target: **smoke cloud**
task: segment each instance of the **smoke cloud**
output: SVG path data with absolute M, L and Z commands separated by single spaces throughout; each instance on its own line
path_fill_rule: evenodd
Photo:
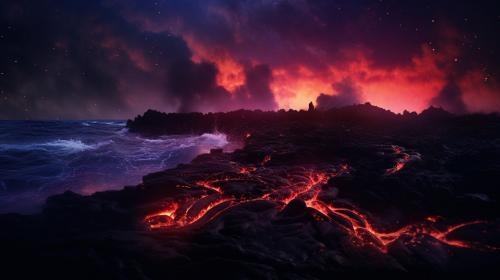
M 440 107 L 450 112 L 461 114 L 466 113 L 466 106 L 462 98 L 463 93 L 458 85 L 454 81 L 450 81 L 439 93 L 430 103 L 435 106 Z
M 317 108 L 323 110 L 356 104 L 361 103 L 362 93 L 361 89 L 349 78 L 345 78 L 341 81 L 333 84 L 332 87 L 336 93 L 335 95 L 329 95 L 321 93 L 316 100 Z

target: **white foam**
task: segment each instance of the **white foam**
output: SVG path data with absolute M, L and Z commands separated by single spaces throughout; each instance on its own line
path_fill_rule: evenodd
M 104 125 L 119 126 L 124 126 L 127 124 L 123 121 L 92 121 L 89 123 L 96 124 Z
M 20 144 L 0 144 L 0 150 L 20 150 L 24 151 L 33 150 L 49 150 L 55 148 L 67 152 L 78 152 L 95 149 L 113 143 L 112 140 L 105 141 L 94 144 L 86 144 L 79 140 L 71 139 L 67 140 L 61 139 L 56 140 L 44 143 Z
M 221 133 L 205 133 L 200 136 L 200 140 L 205 144 L 212 145 L 218 147 L 222 147 L 228 144 L 229 142 L 226 135 Z
M 172 140 L 170 139 L 154 139 L 140 138 L 144 141 L 150 143 L 164 143 Z
M 121 136 L 125 136 L 128 132 L 128 128 L 125 127 L 116 132 L 116 134 L 120 135 Z
M 81 151 L 91 149 L 93 149 L 93 146 L 84 143 L 80 140 L 72 140 L 74 139 L 68 140 L 59 140 L 61 139 L 53 141 L 43 144 L 38 145 L 40 146 L 51 147 L 55 147 L 70 150 L 77 151 Z

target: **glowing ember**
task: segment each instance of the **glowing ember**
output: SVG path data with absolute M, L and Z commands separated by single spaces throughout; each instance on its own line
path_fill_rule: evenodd
M 443 219 L 439 216 L 428 217 L 425 222 L 407 225 L 393 232 L 378 231 L 363 212 L 353 207 L 339 207 L 318 198 L 323 188 L 328 182 L 330 178 L 348 173 L 351 169 L 345 164 L 340 166 L 335 172 L 321 172 L 305 169 L 299 173 L 287 174 L 287 178 L 282 178 L 286 184 L 279 186 L 257 197 L 237 198 L 225 195 L 223 183 L 234 181 L 249 180 L 260 182 L 264 179 L 255 172 L 267 168 L 250 166 L 240 167 L 240 171 L 237 176 L 197 182 L 198 186 L 206 190 L 205 194 L 197 198 L 190 199 L 180 202 L 172 202 L 162 211 L 146 216 L 145 221 L 151 229 L 163 228 L 163 229 L 184 227 L 202 220 L 210 221 L 222 212 L 240 204 L 261 200 L 266 200 L 276 203 L 278 209 L 282 209 L 293 200 L 298 199 L 303 200 L 308 208 L 318 212 L 317 219 L 337 224 L 347 232 L 353 240 L 353 244 L 372 247 L 386 253 L 390 245 L 399 240 L 409 245 L 416 244 L 425 237 L 431 237 L 443 243 L 454 247 L 484 249 L 492 249 L 491 247 L 479 245 L 464 241 L 448 239 L 450 234 L 464 227 L 481 223 L 481 221 L 474 221 L 446 227 L 440 230 L 435 222 Z
M 262 166 L 269 162 L 271 160 L 271 156 L 270 155 L 266 155 L 262 161 L 261 164 Z
M 242 174 L 250 174 L 250 173 L 255 171 L 257 169 L 254 167 L 250 166 L 248 167 L 241 167 L 239 173 Z

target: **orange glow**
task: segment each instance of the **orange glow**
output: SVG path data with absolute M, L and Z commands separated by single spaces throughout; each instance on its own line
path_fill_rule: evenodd
M 217 78 L 218 85 L 222 86 L 232 93 L 234 91 L 245 83 L 244 67 L 235 59 L 227 53 L 224 49 L 215 47 L 213 48 L 206 48 L 196 41 L 193 36 L 185 35 L 184 37 L 189 47 L 193 52 L 193 61 L 198 62 L 205 61 L 209 61 L 215 64 L 219 71 Z
M 399 171 L 405 167 L 406 163 L 410 161 L 412 158 L 412 156 L 406 152 L 405 152 L 403 148 L 398 146 L 393 145 L 392 148 L 395 155 L 400 157 L 396 160 L 395 166 L 391 168 L 386 170 L 386 175 L 390 175 L 395 173 Z
M 434 223 L 441 219 L 443 217 L 439 216 L 429 216 L 431 217 L 427 217 L 426 220 L 427 220 Z
M 214 182 L 210 181 L 200 181 L 199 183 L 198 181 L 198 185 L 203 187 L 207 189 L 209 189 L 219 193 L 223 193 L 222 192 L 220 188 L 213 185 Z
M 428 107 L 430 100 L 436 96 L 446 83 L 446 72 L 437 66 L 447 57 L 434 53 L 429 47 L 423 46 L 421 55 L 413 57 L 411 65 L 389 69 L 377 68 L 361 53 L 355 53 L 351 62 L 340 65 L 332 64 L 326 69 L 318 70 L 299 64 L 293 67 L 274 67 L 271 88 L 280 108 L 289 109 L 306 109 L 309 101 L 315 101 L 317 96 L 321 93 L 333 95 L 339 93 L 333 92 L 332 84 L 346 78 L 352 79 L 361 89 L 363 93 L 361 102 L 370 102 L 378 106 L 389 109 L 395 112 L 401 112 L 405 109 L 418 112 Z M 194 60 L 206 60 L 214 62 L 219 67 L 218 84 L 232 92 L 244 83 L 244 67 L 227 53 L 223 51 L 208 50 L 196 44 L 192 39 L 188 40 L 190 46 L 195 52 Z
M 320 222 L 328 222 L 337 224 L 347 232 L 355 245 L 371 247 L 386 253 L 392 243 L 398 240 L 408 245 L 420 243 L 423 237 L 429 236 L 448 246 L 486 250 L 496 250 L 497 248 L 449 238 L 450 234 L 464 227 L 484 223 L 480 221 L 473 221 L 450 226 L 436 225 L 442 218 L 438 216 L 428 217 L 423 223 L 410 224 L 394 231 L 381 231 L 372 223 L 366 214 L 352 206 L 348 207 L 340 207 L 322 200 L 318 198 L 320 193 L 330 178 L 343 175 L 350 172 L 349 166 L 342 164 L 333 172 L 317 171 L 304 169 L 300 173 L 295 172 L 281 179 L 286 184 L 273 188 L 264 194 L 256 197 L 245 197 L 237 198 L 225 195 L 224 188 L 221 183 L 234 181 L 249 180 L 259 182 L 264 178 L 259 175 L 259 171 L 265 171 L 268 167 L 258 166 L 241 166 L 239 174 L 232 177 L 227 177 L 197 183 L 198 186 L 206 190 L 206 194 L 180 202 L 174 202 L 170 204 L 162 211 L 147 216 L 143 219 L 151 229 L 166 229 L 183 227 L 196 224 L 202 220 L 207 222 L 212 220 L 222 213 L 238 205 L 260 200 L 265 200 L 276 203 L 278 209 L 282 209 L 295 199 L 301 199 L 309 209 L 313 210 L 313 217 Z M 393 150 L 403 152 L 396 145 Z
M 437 66 L 441 59 L 438 55 L 434 54 L 428 47 L 422 47 L 422 56 L 414 57 L 410 66 L 392 69 L 393 70 L 376 70 L 372 69 L 366 64 L 359 65 L 358 72 L 367 73 L 359 82 L 363 90 L 365 99 L 374 104 L 391 110 L 395 112 L 401 112 L 404 110 L 415 111 L 419 112 L 428 107 L 431 99 L 437 96 L 439 92 L 446 84 L 446 73 Z
M 273 70 L 274 80 L 272 84 L 272 89 L 281 108 L 305 109 L 309 101 L 315 101 L 317 96 L 321 93 L 333 95 L 340 93 L 333 92 L 332 84 L 346 78 L 353 80 L 361 89 L 363 93 L 361 102 L 370 102 L 375 105 L 397 112 L 401 112 L 406 109 L 412 111 L 421 111 L 429 106 L 429 101 L 436 96 L 446 83 L 446 73 L 438 65 L 445 57 L 434 53 L 425 45 L 420 56 L 413 57 L 411 65 L 389 69 L 377 68 L 361 53 L 353 53 L 353 60 L 348 63 L 337 65 L 333 64 L 329 66 L 328 70 L 316 70 L 300 65 L 296 68 L 287 69 L 279 68 Z
M 280 108 L 289 109 L 306 109 L 309 102 L 311 101 L 315 101 L 317 96 L 321 93 L 327 93 L 331 92 L 331 85 L 332 81 L 330 75 L 323 75 L 319 73 L 316 73 L 304 66 L 300 66 L 296 72 L 282 68 L 274 69 L 273 72 L 273 80 L 271 87 Z
M 445 47 L 439 52 L 427 45 L 423 45 L 419 54 L 413 57 L 408 65 L 385 68 L 378 67 L 361 52 L 357 51 L 350 51 L 345 53 L 351 60 L 339 64 L 333 63 L 321 68 L 311 68 L 297 61 L 288 63 L 289 66 L 272 66 L 273 79 L 270 86 L 279 107 L 285 109 L 306 109 L 309 102 L 314 101 L 320 93 L 332 95 L 340 94 L 332 89 L 332 84 L 347 78 L 351 79 L 363 92 L 360 102 L 368 102 L 395 112 L 406 110 L 419 112 L 428 107 L 432 99 L 437 96 L 446 83 L 450 69 L 451 58 L 457 56 L 458 51 L 452 47 Z M 216 64 L 219 70 L 217 83 L 232 92 L 245 83 L 244 67 L 238 59 L 222 48 L 213 47 L 209 48 L 197 43 L 191 36 L 183 36 L 194 53 L 193 60 L 198 61 L 207 60 Z M 493 110 L 500 105 L 500 100 L 491 88 L 483 86 L 480 94 L 495 99 L 497 103 L 490 106 Z M 472 76 L 464 78 L 463 86 L 473 90 L 477 87 L 471 87 L 477 79 Z M 479 97 L 474 100 L 473 95 L 465 100 L 473 109 L 480 108 L 485 104 L 477 104 Z M 251 63 L 267 63 L 264 61 L 254 61 Z
M 251 166 L 247 167 L 240 167 L 240 172 L 238 173 L 243 174 L 250 174 L 250 173 L 255 171 L 257 169 L 254 167 Z
M 269 162 L 270 160 L 271 162 L 271 157 L 270 155 L 266 155 L 263 159 L 261 163 L 262 167 L 263 166 Z

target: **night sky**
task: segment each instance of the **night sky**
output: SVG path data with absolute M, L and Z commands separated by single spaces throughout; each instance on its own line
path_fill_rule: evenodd
M 227 111 L 241 108 L 271 110 L 283 108 L 304 109 L 311 100 L 323 108 L 366 102 L 397 112 L 406 110 L 418 112 L 433 104 L 457 113 L 500 111 L 500 1 L 334 1 L 201 0 L 197 1 L 95 0 L 1 0 L 0 5 L 0 119 L 124 119 L 133 117 L 149 108 L 170 112 L 209 111 Z

